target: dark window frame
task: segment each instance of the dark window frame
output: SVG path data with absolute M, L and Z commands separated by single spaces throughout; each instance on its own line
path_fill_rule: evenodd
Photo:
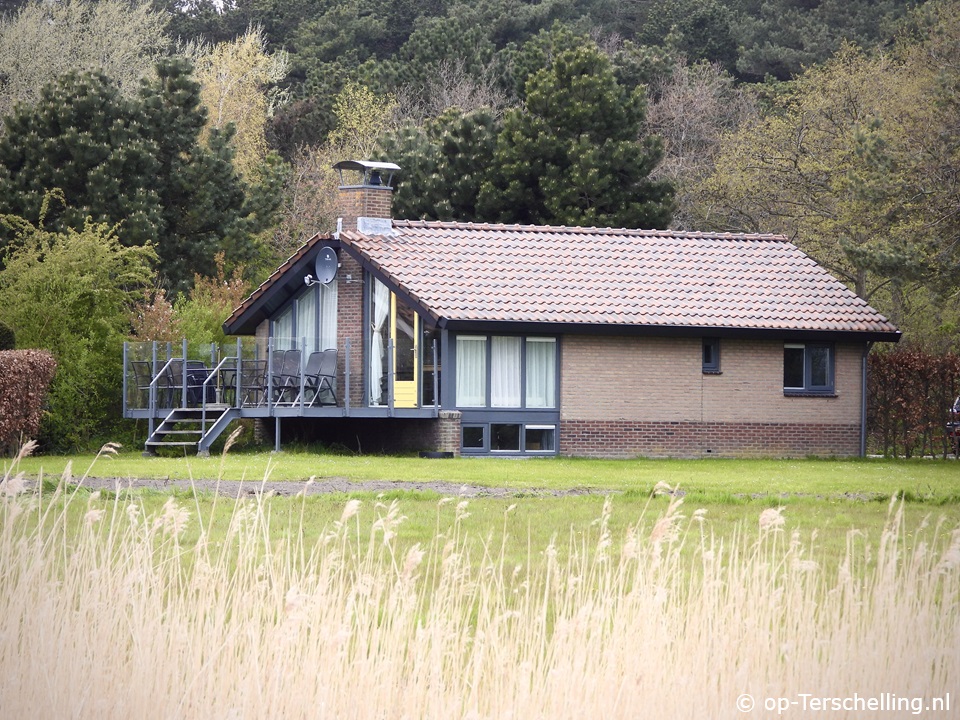
M 720 338 L 716 337 L 704 337 L 702 340 L 702 370 L 703 374 L 721 374 L 721 363 Z
M 784 346 L 784 367 L 783 390 L 785 396 L 836 397 L 836 371 L 835 346 L 831 343 L 786 342 Z M 787 357 L 790 350 L 802 350 L 802 384 L 788 385 L 787 370 L 788 361 Z M 815 383 L 814 363 L 817 355 L 825 351 L 827 363 L 825 384 Z

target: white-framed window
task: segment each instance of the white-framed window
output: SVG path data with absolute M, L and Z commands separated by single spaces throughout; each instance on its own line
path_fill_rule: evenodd
M 783 385 L 785 393 L 815 393 L 832 394 L 835 386 L 834 349 L 832 345 L 819 343 L 785 343 L 784 348 Z

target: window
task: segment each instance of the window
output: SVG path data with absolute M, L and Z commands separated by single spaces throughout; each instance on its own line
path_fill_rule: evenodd
M 294 338 L 294 309 L 292 304 L 288 308 L 275 319 L 273 332 L 274 344 L 274 349 L 293 349 L 296 345 Z
M 556 338 L 526 338 L 526 408 L 556 408 Z
M 490 425 L 491 437 L 491 451 L 498 452 L 520 452 L 520 424 L 502 424 L 494 423 Z
M 703 338 L 702 343 L 702 372 L 709 374 L 718 374 L 720 371 L 720 343 L 719 338 Z
M 483 450 L 485 447 L 485 426 L 462 426 L 462 448 L 465 450 Z
M 834 354 L 832 345 L 818 344 L 799 344 L 789 343 L 784 345 L 784 389 L 785 393 L 806 394 L 832 394 L 834 390 Z
M 458 406 L 465 407 L 486 407 L 486 337 L 458 336 L 456 344 L 457 351 L 456 366 L 456 401 Z
M 458 407 L 484 407 L 514 409 L 530 408 L 553 409 L 557 407 L 557 338 L 506 336 L 476 336 L 462 335 L 456 337 L 456 403 Z
M 537 425 L 527 425 L 525 428 L 525 436 L 524 449 L 528 452 L 554 452 L 556 448 L 555 443 L 555 426 Z
M 511 337 L 493 336 L 492 340 L 491 355 L 491 407 L 500 407 L 517 408 L 521 407 L 521 342 L 519 337 Z
M 337 282 L 335 278 L 330 284 L 307 288 L 274 319 L 273 328 L 274 345 L 276 349 L 300 349 L 309 352 L 337 347 Z
M 553 424 L 532 424 L 495 422 L 488 424 L 475 424 L 463 425 L 461 431 L 461 451 L 467 454 L 475 454 L 487 452 L 500 453 L 554 454 L 557 449 L 557 426 Z M 489 448 L 487 441 L 489 436 Z

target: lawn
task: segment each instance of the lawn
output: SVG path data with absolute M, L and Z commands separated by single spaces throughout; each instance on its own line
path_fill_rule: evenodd
M 70 463 L 74 474 L 123 478 L 217 479 L 247 481 L 253 489 L 264 479 L 306 481 L 311 477 L 342 477 L 353 481 L 398 480 L 398 489 L 384 493 L 359 492 L 297 498 L 277 497 L 270 501 L 271 529 L 283 538 L 295 530 L 307 544 L 315 541 L 338 519 L 348 498 L 360 500 L 360 531 L 366 533 L 391 500 L 397 500 L 404 520 L 397 527 L 397 541 L 404 547 L 427 543 L 438 530 L 452 526 L 459 502 L 443 502 L 442 494 L 400 487 L 437 479 L 457 487 L 464 484 L 515 489 L 509 498 L 472 498 L 462 513 L 469 513 L 461 522 L 468 544 L 481 543 L 493 534 L 505 533 L 507 558 L 520 563 L 532 548 L 543 548 L 556 536 L 568 543 L 591 541 L 607 495 L 611 496 L 609 530 L 617 546 L 631 526 L 655 518 L 668 506 L 670 495 L 653 493 L 655 487 L 679 488 L 686 531 L 728 537 L 737 532 L 757 534 L 759 516 L 766 508 L 781 507 L 785 530 L 795 531 L 808 543 L 815 537 L 816 553 L 831 568 L 845 552 L 850 532 L 857 530 L 863 543 L 876 543 L 888 517 L 888 499 L 896 493 L 904 496 L 905 539 L 911 546 L 917 527 L 941 520 L 954 527 L 960 522 L 960 463 L 949 460 L 602 460 L 559 458 L 525 459 L 425 459 L 409 457 L 353 456 L 287 450 L 281 453 L 240 452 L 209 458 L 145 458 L 133 452 L 107 453 L 93 460 L 90 456 L 39 456 L 24 458 L 17 467 L 29 476 L 55 481 Z M 179 490 L 174 497 L 195 512 L 183 539 L 193 542 L 202 532 L 215 539 L 222 537 L 234 511 L 234 502 Z M 138 501 L 147 515 L 161 507 L 169 493 L 137 492 Z M 590 492 L 560 496 L 534 495 L 534 491 L 563 491 L 572 489 Z M 112 495 L 106 492 L 100 502 L 109 503 Z M 693 523 L 695 510 L 706 511 Z

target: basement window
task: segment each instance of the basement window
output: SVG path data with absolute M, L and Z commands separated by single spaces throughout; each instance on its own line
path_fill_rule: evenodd
M 521 425 L 517 424 L 510 424 L 492 423 L 490 426 L 490 448 L 492 452 L 520 452 Z

